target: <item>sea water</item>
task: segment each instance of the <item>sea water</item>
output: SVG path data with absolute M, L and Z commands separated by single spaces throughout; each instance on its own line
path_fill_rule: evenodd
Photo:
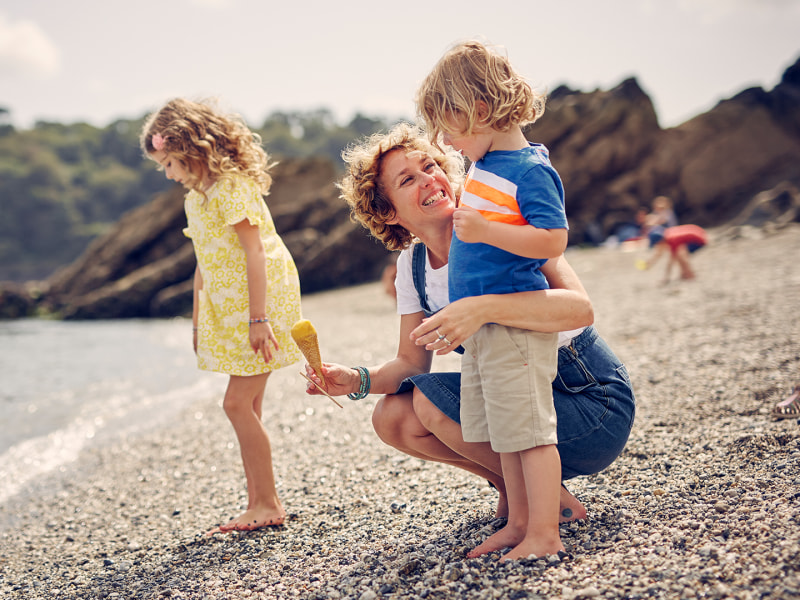
M 197 370 L 192 344 L 191 320 L 183 318 L 164 320 L 60 321 L 33 319 L 0 321 L 0 503 L 21 492 L 39 477 L 62 468 L 88 446 L 110 441 L 132 432 L 161 424 L 201 396 L 221 395 L 227 380 L 226 376 Z

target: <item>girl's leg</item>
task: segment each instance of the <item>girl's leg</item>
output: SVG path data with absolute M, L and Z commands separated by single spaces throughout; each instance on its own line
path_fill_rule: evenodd
M 382 441 L 406 454 L 425 460 L 452 465 L 477 475 L 491 482 L 501 492 L 497 510 L 497 516 L 506 516 L 507 510 L 505 499 L 505 486 L 499 473 L 491 470 L 476 461 L 470 456 L 465 456 L 450 448 L 422 424 L 414 410 L 415 403 L 412 403 L 412 392 L 384 396 L 377 404 L 373 412 L 372 420 L 375 431 Z M 460 438 L 460 427 L 454 423 Z
M 248 489 L 248 508 L 244 513 L 217 529 L 218 531 L 251 530 L 263 527 L 282 524 L 286 515 L 276 491 L 269 438 L 261 420 L 261 405 L 269 373 L 255 376 L 231 376 L 224 398 L 223 407 L 235 430 L 240 447 Z

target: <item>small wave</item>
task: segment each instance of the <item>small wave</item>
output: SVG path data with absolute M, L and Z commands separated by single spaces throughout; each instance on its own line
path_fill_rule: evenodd
M 203 374 L 191 385 L 170 390 L 163 393 L 138 396 L 134 393 L 117 393 L 100 401 L 96 399 L 81 406 L 81 414 L 65 426 L 48 434 L 24 440 L 12 446 L 0 456 L 0 479 L 3 483 L 0 493 L 0 503 L 26 491 L 31 484 L 39 478 L 64 468 L 79 457 L 82 450 L 90 445 L 118 439 L 122 436 L 145 431 L 171 421 L 172 417 L 198 399 L 221 394 L 225 378 L 214 374 Z

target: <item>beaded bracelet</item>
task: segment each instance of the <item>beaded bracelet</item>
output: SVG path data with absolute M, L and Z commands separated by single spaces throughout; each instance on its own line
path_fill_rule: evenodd
M 351 393 L 347 395 L 350 400 L 360 400 L 366 397 L 370 393 L 371 383 L 369 372 L 366 367 L 358 366 L 353 368 L 358 371 L 361 379 L 359 391 L 356 393 Z
M 250 325 L 261 323 L 267 323 L 269 322 L 269 318 L 265 317 L 263 318 L 252 318 L 248 321 Z

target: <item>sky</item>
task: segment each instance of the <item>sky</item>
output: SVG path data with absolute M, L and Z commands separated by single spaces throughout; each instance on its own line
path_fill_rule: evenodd
M 800 0 L 519 0 L 508 2 L 385 0 L 0 0 L 0 106 L 10 112 L 0 119 L 26 130 L 37 121 L 86 122 L 102 128 L 117 119 L 140 118 L 177 95 L 195 99 L 215 97 L 225 109 L 241 114 L 254 127 L 275 111 L 330 110 L 342 125 L 356 114 L 389 119 L 414 117 L 413 95 L 421 81 L 450 45 L 473 37 L 503 47 L 515 68 L 539 91 L 546 92 L 562 84 L 579 91 L 606 90 L 633 76 L 653 101 L 662 128 L 679 125 L 748 87 L 774 88 L 787 68 L 800 58 Z

